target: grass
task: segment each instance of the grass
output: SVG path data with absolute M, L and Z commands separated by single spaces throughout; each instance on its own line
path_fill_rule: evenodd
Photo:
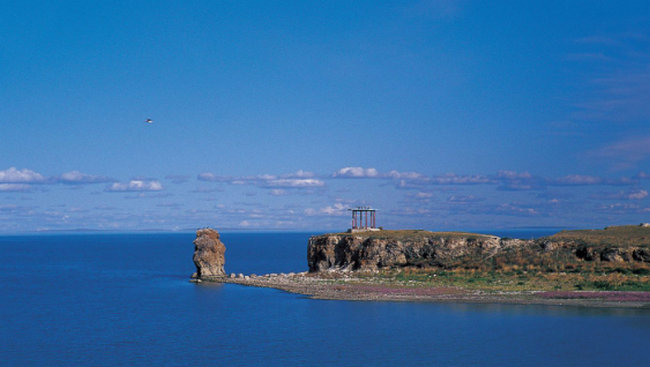
M 392 282 L 415 284 L 422 286 L 435 287 L 458 287 L 473 290 L 496 291 L 564 291 L 586 290 L 599 291 L 605 290 L 618 291 L 650 291 L 650 275 L 628 274 L 604 271 L 600 273 L 575 273 L 513 270 L 509 271 L 488 271 L 456 270 L 447 271 L 439 270 L 401 269 L 401 270 L 382 272 L 379 277 Z M 377 275 L 367 275 L 372 278 Z
M 474 233 L 462 232 L 434 232 L 423 230 L 383 230 L 379 231 L 371 231 L 352 233 L 345 232 L 328 234 L 322 235 L 325 236 L 330 235 L 362 237 L 362 238 L 398 240 L 406 240 L 421 239 L 435 237 L 455 238 L 459 237 L 471 239 L 488 238 L 494 238 L 494 236 Z
M 580 230 L 562 231 L 547 238 L 557 240 L 569 240 L 579 242 L 586 245 L 593 246 L 606 246 L 627 247 L 631 246 L 646 247 L 650 247 L 650 227 L 645 227 L 637 225 L 627 225 L 625 226 L 611 226 L 601 230 Z
M 467 253 L 445 262 L 432 263 L 427 260 L 409 267 L 383 270 L 378 277 L 383 280 L 417 286 L 442 287 L 457 287 L 474 290 L 497 291 L 639 291 L 650 292 L 650 263 L 639 261 L 604 261 L 598 257 L 588 261 L 575 255 L 578 250 L 585 247 L 591 250 L 606 251 L 611 248 L 618 248 L 630 258 L 635 247 L 650 248 L 650 227 L 634 226 L 614 226 L 599 230 L 581 230 L 563 231 L 549 237 L 506 248 L 495 254 L 488 256 L 483 253 Z M 478 239 L 493 238 L 487 235 L 459 232 L 433 232 L 421 230 L 383 230 L 378 232 L 340 233 L 336 235 L 378 239 L 401 240 L 419 240 L 433 237 Z M 368 279 L 378 276 L 375 274 L 367 274 Z
M 554 240 L 576 241 L 577 242 L 590 245 L 601 245 L 625 247 L 633 246 L 646 247 L 650 247 L 650 227 L 645 227 L 637 225 L 627 225 L 623 226 L 612 226 L 599 230 L 572 230 L 562 231 L 546 238 Z M 474 233 L 462 232 L 434 232 L 423 230 L 383 230 L 379 231 L 373 231 L 353 233 L 342 232 L 338 233 L 327 234 L 325 235 L 354 236 L 365 238 L 392 239 L 402 240 L 405 239 L 418 239 L 430 237 L 445 237 L 449 238 L 460 237 L 473 239 L 494 237 L 495 236 Z

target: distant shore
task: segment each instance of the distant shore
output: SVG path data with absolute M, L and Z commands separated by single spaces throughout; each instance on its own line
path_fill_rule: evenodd
M 313 299 L 334 300 L 369 301 L 435 302 L 462 303 L 476 303 L 568 306 L 618 308 L 635 308 L 650 309 L 650 292 L 626 291 L 491 291 L 466 289 L 458 287 L 433 286 L 415 281 L 401 282 L 386 281 L 379 277 L 359 277 L 352 273 L 337 272 L 315 273 L 298 273 L 255 275 L 232 274 L 228 276 L 208 278 L 202 281 L 221 283 L 226 283 L 257 287 L 272 288 L 292 293 L 306 295 Z

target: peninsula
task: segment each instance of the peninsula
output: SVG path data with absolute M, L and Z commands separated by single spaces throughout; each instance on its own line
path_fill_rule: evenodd
M 637 307 L 650 308 L 650 225 L 643 225 L 609 227 L 599 230 L 562 231 L 552 236 L 529 240 L 506 238 L 473 233 L 455 232 L 432 232 L 420 230 L 386 230 L 349 233 L 333 233 L 310 237 L 307 248 L 308 272 L 281 274 L 226 274 L 223 270 L 225 251 L 216 230 L 202 229 L 196 233 L 194 261 L 198 271 L 192 276 L 195 282 L 208 281 L 274 288 L 323 299 L 413 301 L 543 304 L 613 307 Z

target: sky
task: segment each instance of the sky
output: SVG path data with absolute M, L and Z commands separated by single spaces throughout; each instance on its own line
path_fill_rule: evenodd
M 650 222 L 650 4 L 646 1 L 202 1 L 0 1 L 0 233 L 73 230 L 138 231 L 184 231 L 206 226 L 224 230 L 344 230 L 350 227 L 349 207 L 368 206 L 378 209 L 377 224 L 386 228 L 457 230 L 556 227 L 589 228 Z

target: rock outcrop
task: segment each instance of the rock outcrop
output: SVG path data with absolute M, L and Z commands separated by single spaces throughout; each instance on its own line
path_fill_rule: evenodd
M 395 235 L 389 231 L 376 232 L 371 235 L 365 234 L 339 234 L 316 236 L 310 238 L 308 248 L 308 264 L 310 272 L 329 270 L 358 270 L 373 271 L 385 268 L 391 268 L 412 266 L 417 267 L 452 267 L 469 258 L 479 258 L 492 255 L 502 246 L 499 237 L 468 234 L 464 235 L 448 234 L 438 234 L 422 231 L 413 231 L 412 235 L 406 234 Z
M 308 264 L 310 273 L 328 270 L 355 271 L 373 271 L 408 267 L 453 269 L 458 268 L 488 270 L 514 266 L 521 267 L 534 267 L 559 271 L 575 268 L 581 262 L 589 264 L 620 264 L 625 267 L 647 267 L 650 262 L 650 251 L 644 246 L 585 245 L 579 241 L 553 238 L 544 238 L 533 240 L 523 240 L 468 233 L 415 231 L 383 231 L 374 233 L 330 234 L 310 237 L 308 248 Z
M 214 277 L 225 276 L 224 268 L 226 247 L 220 240 L 220 235 L 216 230 L 205 228 L 197 231 L 196 238 L 193 242 L 195 246 L 193 260 L 197 270 L 195 274 L 191 278 L 200 279 L 204 279 Z

